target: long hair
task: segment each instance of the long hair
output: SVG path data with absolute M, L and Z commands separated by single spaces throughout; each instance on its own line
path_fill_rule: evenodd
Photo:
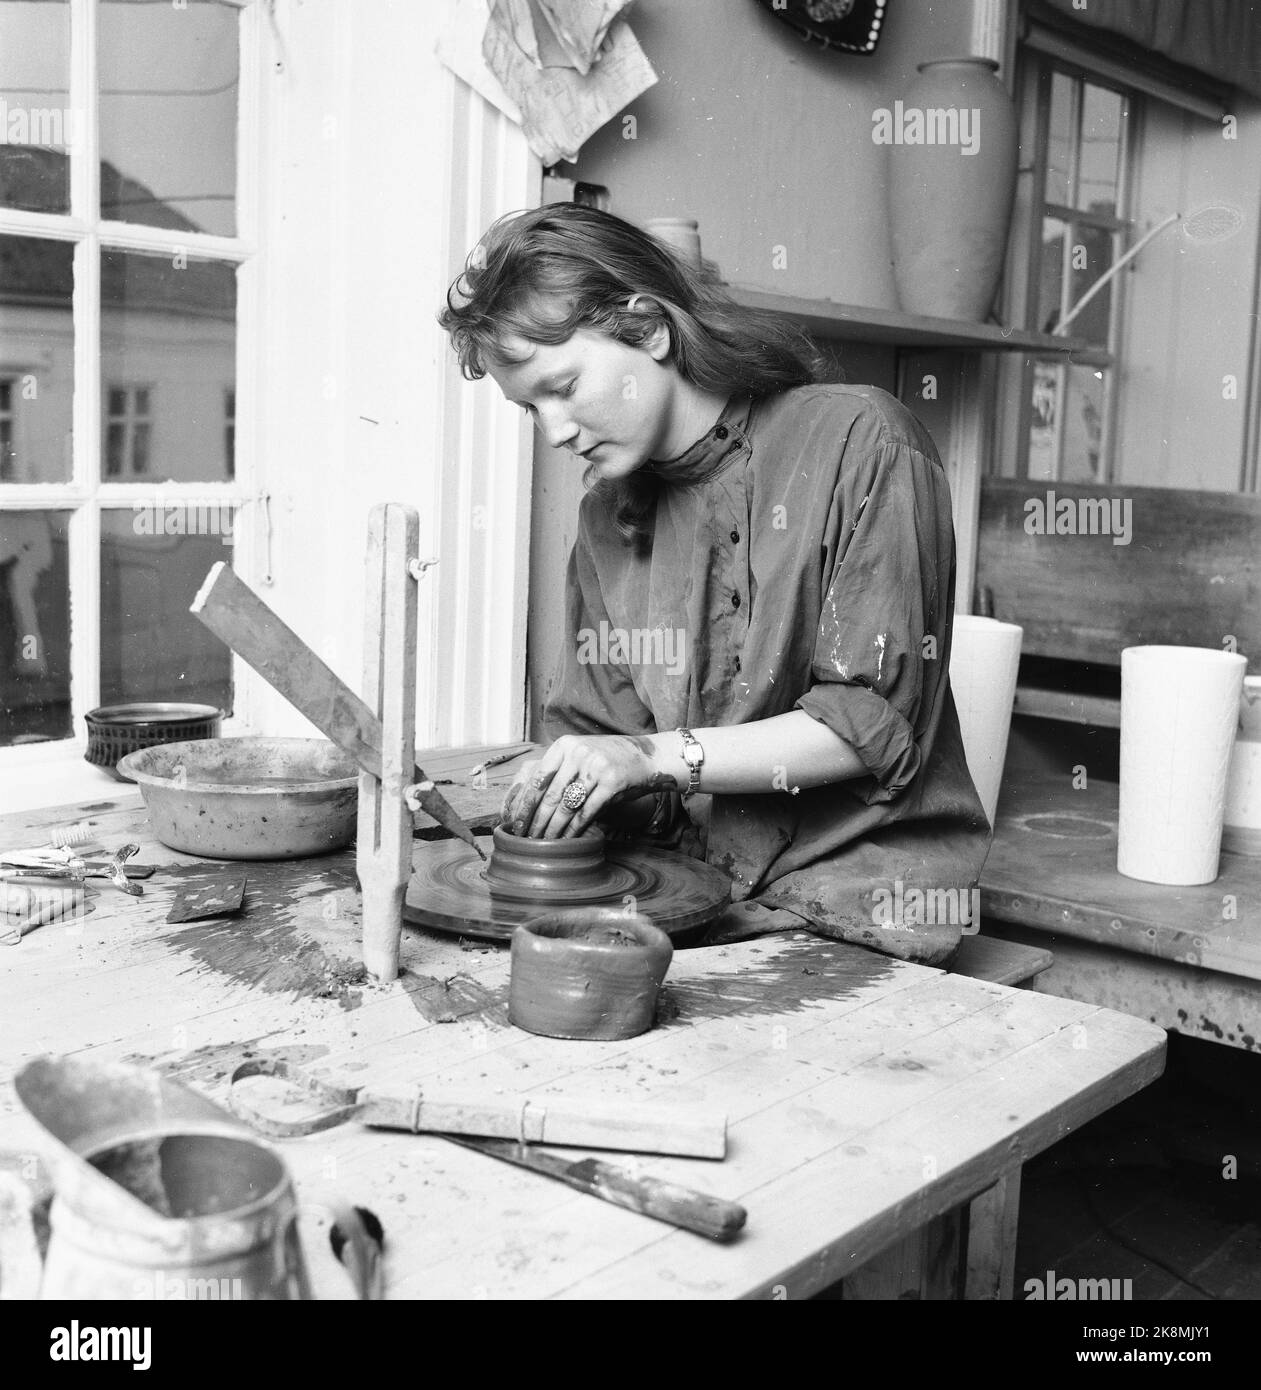
M 450 288 L 438 322 L 451 335 L 464 376 L 473 380 L 486 375 L 486 363 L 511 361 L 503 341 L 511 334 L 539 344 L 560 344 L 579 329 L 596 330 L 630 346 L 642 347 L 663 320 L 669 332 L 669 361 L 685 380 L 710 393 L 761 397 L 812 381 L 818 375 L 818 357 L 805 335 L 778 318 L 736 306 L 711 274 L 693 268 L 645 231 L 607 212 L 574 203 L 557 203 L 503 217 L 491 226 Z M 644 468 L 619 481 L 597 480 L 594 467 L 584 476 L 590 488 L 610 506 L 618 531 L 628 543 L 647 544 L 661 478 Z M 628 306 L 637 295 L 641 302 L 634 311 Z

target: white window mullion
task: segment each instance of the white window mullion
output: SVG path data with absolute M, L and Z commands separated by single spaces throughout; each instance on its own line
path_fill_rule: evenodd
M 100 238 L 94 230 L 99 213 L 99 134 L 97 94 L 97 7 L 94 0 L 72 0 L 71 97 L 73 108 L 82 113 L 78 138 L 71 150 L 71 214 L 89 229 L 75 247 L 73 305 L 75 380 L 73 398 L 73 481 L 77 492 L 87 498 L 73 513 L 70 526 L 69 571 L 71 602 L 71 708 L 76 736 L 84 714 L 100 703 L 100 521 L 94 498 L 100 479 Z
M 75 217 L 60 214 L 35 212 L 0 207 L 0 234 L 45 238 L 64 241 L 74 241 L 83 235 L 87 228 L 87 223 Z
M 73 514 L 70 526 L 71 660 L 71 703 L 75 735 L 79 735 L 84 714 L 100 704 L 100 513 L 94 504 L 79 507 Z
M 163 228 L 106 220 L 99 223 L 101 241 L 112 250 L 151 252 L 168 258 L 181 250 L 190 257 L 212 258 L 218 260 L 240 261 L 251 255 L 253 247 L 241 239 L 216 236 L 210 234 L 178 231 Z
M 99 139 L 96 88 L 97 41 L 97 0 L 71 0 L 71 31 L 70 98 L 72 110 L 77 114 L 77 138 L 70 147 L 70 168 L 71 216 L 84 225 L 94 223 L 99 216 Z

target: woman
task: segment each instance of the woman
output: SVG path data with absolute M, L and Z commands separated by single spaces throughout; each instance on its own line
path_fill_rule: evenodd
M 568 569 L 565 645 L 543 719 L 552 745 L 520 770 L 504 804 L 504 823 L 519 835 L 578 836 L 594 823 L 701 853 L 731 876 L 734 897 L 794 911 L 819 932 L 927 963 L 942 963 L 957 947 L 990 833 L 967 768 L 947 678 L 955 577 L 949 486 L 929 434 L 894 398 L 875 388 L 815 383 L 806 341 L 776 321 L 747 313 L 643 231 L 605 212 L 558 203 L 500 220 L 488 233 L 451 289 L 441 317 L 470 379 L 487 375 L 532 417 L 546 441 L 583 459 L 589 484 Z

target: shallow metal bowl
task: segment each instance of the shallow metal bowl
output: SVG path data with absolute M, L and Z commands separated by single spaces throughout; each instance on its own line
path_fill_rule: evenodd
M 319 739 L 241 737 L 166 744 L 127 755 L 118 770 L 139 784 L 156 838 L 171 848 L 204 857 L 239 860 L 273 860 L 305 857 L 345 848 L 353 840 L 356 826 L 358 771 L 355 762 L 331 741 Z

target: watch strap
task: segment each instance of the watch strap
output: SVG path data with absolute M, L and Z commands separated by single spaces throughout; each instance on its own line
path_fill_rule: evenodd
M 676 731 L 681 737 L 683 744 L 681 754 L 689 770 L 689 782 L 687 787 L 680 795 L 685 800 L 694 794 L 699 788 L 701 768 L 704 762 L 704 753 L 703 749 L 690 730 L 680 727 Z

